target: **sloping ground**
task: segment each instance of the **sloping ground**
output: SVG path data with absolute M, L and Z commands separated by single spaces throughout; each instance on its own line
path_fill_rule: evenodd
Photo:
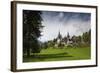
M 23 58 L 23 62 L 33 62 L 46 61 L 56 61 L 69 60 L 81 60 L 90 59 L 91 57 L 91 53 L 90 55 L 91 51 L 90 47 L 78 48 L 65 48 L 67 47 L 61 48 L 54 48 L 50 47 L 52 48 L 43 49 L 40 53 L 32 55 L 29 57 L 28 58 L 24 56 Z

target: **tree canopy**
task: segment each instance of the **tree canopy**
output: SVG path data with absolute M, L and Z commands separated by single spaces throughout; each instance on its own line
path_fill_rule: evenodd
M 39 43 L 38 39 L 41 35 L 41 31 L 40 30 L 42 27 L 41 23 L 42 19 L 41 16 L 41 12 L 39 11 L 23 10 L 23 47 L 25 52 L 27 52 L 27 56 L 30 56 L 31 49 L 33 53 L 37 53 L 40 52 Z

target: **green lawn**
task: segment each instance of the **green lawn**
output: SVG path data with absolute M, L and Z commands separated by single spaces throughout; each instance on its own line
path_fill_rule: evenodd
M 41 52 L 37 54 L 34 55 L 34 57 L 32 53 L 31 56 L 27 58 L 27 57 L 24 56 L 23 58 L 23 62 L 33 62 L 46 61 L 55 61 L 68 60 L 80 60 L 84 59 L 83 60 L 92 58 L 91 57 L 91 53 L 90 55 L 91 51 L 90 47 L 78 48 L 68 48 L 64 47 L 63 49 L 61 48 L 53 48 L 52 47 L 45 49 L 41 50 Z

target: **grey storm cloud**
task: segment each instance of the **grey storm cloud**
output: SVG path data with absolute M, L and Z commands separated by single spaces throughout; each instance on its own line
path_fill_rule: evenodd
M 69 32 L 69 33 L 71 36 L 76 35 L 76 36 L 78 35 L 82 35 L 82 33 L 87 31 L 92 28 L 91 27 L 90 25 L 91 23 L 91 14 L 89 13 L 84 13 L 70 12 L 63 12 L 49 11 L 42 11 L 41 18 L 42 16 L 42 20 L 43 18 L 42 24 L 44 27 L 41 34 L 43 35 L 38 39 L 41 41 L 46 41 L 51 40 L 57 37 L 59 30 L 60 32 L 62 35 L 62 36 L 66 36 L 68 32 Z

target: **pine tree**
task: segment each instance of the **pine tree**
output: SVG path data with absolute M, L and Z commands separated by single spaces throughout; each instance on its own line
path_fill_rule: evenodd
M 37 53 L 40 52 L 39 44 L 38 39 L 41 35 L 41 31 L 40 30 L 42 27 L 41 23 L 42 19 L 41 16 L 41 12 L 39 11 L 24 10 L 23 11 L 23 47 L 24 49 L 22 50 L 27 52 L 27 56 L 30 56 L 30 51 L 31 49 L 33 53 Z

